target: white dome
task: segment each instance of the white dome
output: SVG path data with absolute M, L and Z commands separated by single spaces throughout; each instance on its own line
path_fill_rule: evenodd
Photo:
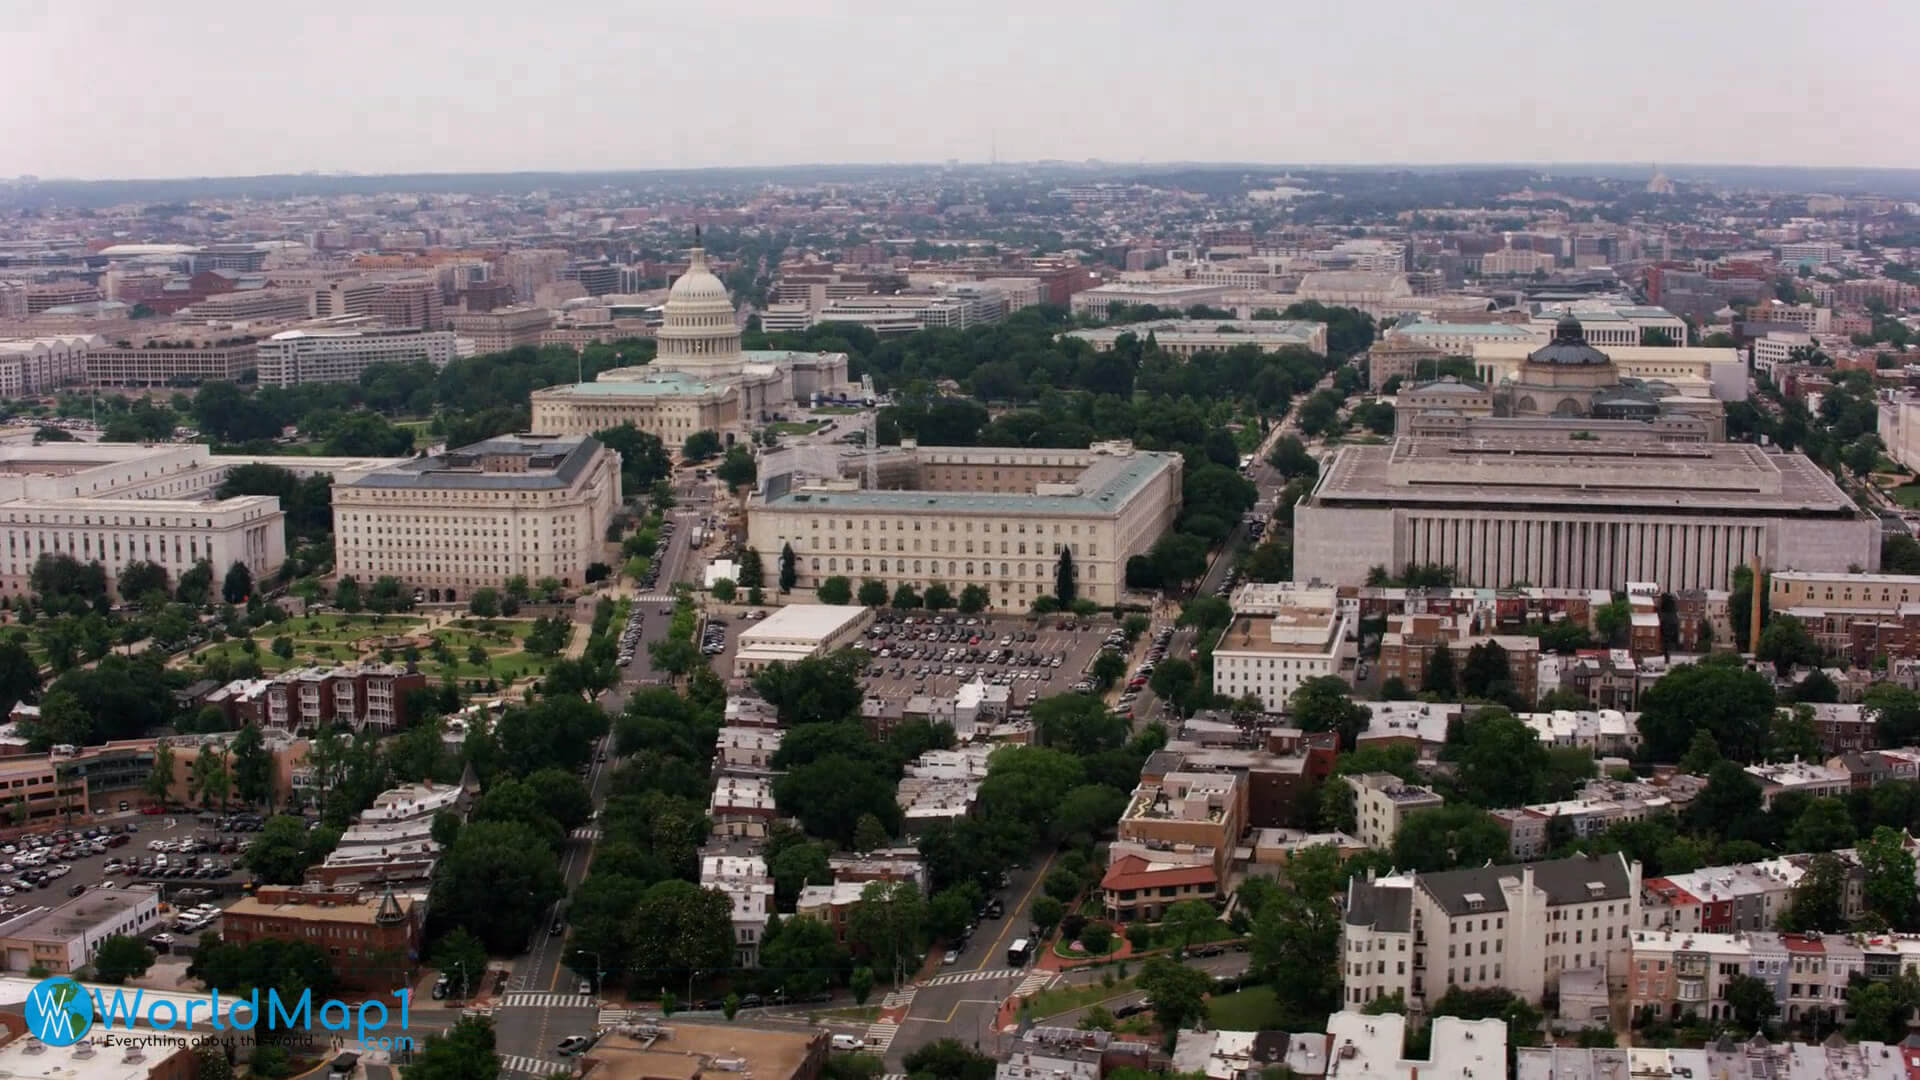
M 710 377 L 738 372 L 744 363 L 740 331 L 735 320 L 735 312 L 725 286 L 707 266 L 703 249 L 697 246 L 691 249 L 688 269 L 673 285 L 663 309 L 663 322 L 656 336 L 658 350 L 653 368 L 694 372 Z
M 677 279 L 669 291 L 669 304 L 676 301 L 709 302 L 717 300 L 724 303 L 730 303 L 724 284 L 706 265 L 703 251 L 695 248 L 688 270 Z

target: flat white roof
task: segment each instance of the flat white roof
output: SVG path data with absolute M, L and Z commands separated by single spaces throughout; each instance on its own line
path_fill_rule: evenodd
M 742 647 L 809 638 L 822 642 L 852 623 L 866 617 L 866 608 L 849 605 L 793 604 L 782 607 L 740 635 Z

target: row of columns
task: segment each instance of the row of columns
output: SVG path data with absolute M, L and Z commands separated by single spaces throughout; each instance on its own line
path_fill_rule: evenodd
M 1693 519 L 1623 520 L 1612 518 L 1481 517 L 1460 515 L 1407 514 L 1402 539 L 1406 562 L 1451 566 L 1457 584 L 1498 588 L 1521 580 L 1537 587 L 1617 589 L 1628 581 L 1656 581 L 1670 591 L 1693 588 L 1728 588 L 1732 568 L 1756 556 L 1767 557 L 1766 526 Z

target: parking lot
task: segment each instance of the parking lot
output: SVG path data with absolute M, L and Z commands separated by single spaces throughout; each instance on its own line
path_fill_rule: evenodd
M 950 698 L 961 684 L 977 678 L 1010 688 L 1010 704 L 1019 709 L 1035 698 L 1067 692 L 1082 679 L 1107 634 L 1115 628 L 1112 618 L 926 615 L 882 611 L 862 642 L 871 659 L 864 678 L 867 693 L 880 699 L 903 700 L 919 694 Z
M 217 822 L 203 827 L 195 814 L 173 816 L 121 815 L 101 825 L 56 829 L 15 839 L 0 847 L 0 914 L 12 914 L 39 906 L 54 907 L 90 890 L 120 888 L 139 883 L 155 886 L 171 910 L 207 903 L 219 903 L 240 894 L 251 875 L 239 865 L 243 845 L 250 843 L 250 830 L 221 831 Z M 186 943 L 192 935 L 177 933 L 172 912 L 156 929 Z M 156 936 L 155 940 L 164 947 L 169 940 Z M 166 844 L 166 851 L 151 848 L 155 844 Z M 209 919 L 200 929 L 216 925 Z

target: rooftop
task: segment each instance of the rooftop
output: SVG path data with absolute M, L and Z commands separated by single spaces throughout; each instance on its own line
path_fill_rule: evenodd
M 637 1024 L 616 1026 L 582 1056 L 595 1080 L 690 1080 L 704 1074 L 734 1074 L 759 1080 L 789 1080 L 801 1074 L 827 1037 L 824 1031 L 771 1031 L 733 1025 L 717 1026 L 678 1022 L 667 1024 Z
M 346 486 L 364 488 L 564 489 L 572 486 L 602 446 L 591 437 L 562 437 L 527 434 L 495 437 L 437 455 L 416 457 L 345 482 Z M 488 468 L 488 462 L 517 462 L 514 468 Z
M 5 923 L 0 923 L 0 936 L 62 943 L 95 931 L 101 924 L 117 919 L 142 905 L 158 903 L 158 893 L 149 887 L 131 886 L 124 889 L 90 890 L 55 907 L 33 909 Z
M 1161 472 L 1183 466 L 1179 454 L 1128 449 L 1124 452 L 1099 453 L 1071 488 L 1057 493 L 981 493 L 914 490 L 831 490 L 804 487 L 766 500 L 764 507 L 771 510 L 838 508 L 938 514 L 944 512 L 1027 512 L 1042 510 L 1048 514 L 1102 516 L 1116 512 Z M 970 448 L 922 448 L 921 452 L 968 452 Z
M 346 897 L 338 893 L 315 893 L 312 902 L 292 898 L 302 895 L 297 891 L 289 891 L 287 900 L 275 902 L 252 896 L 243 897 L 225 909 L 228 917 L 245 916 L 285 919 L 299 921 L 362 925 L 373 925 L 384 904 L 384 896 L 359 895 Z M 411 914 L 416 904 L 424 902 L 424 898 L 402 893 L 394 893 L 393 898 L 402 913 Z
M 755 645 L 798 638 L 825 640 L 848 625 L 867 616 L 866 609 L 852 605 L 790 604 L 779 608 L 766 618 L 754 624 L 739 636 L 739 646 L 743 649 Z

